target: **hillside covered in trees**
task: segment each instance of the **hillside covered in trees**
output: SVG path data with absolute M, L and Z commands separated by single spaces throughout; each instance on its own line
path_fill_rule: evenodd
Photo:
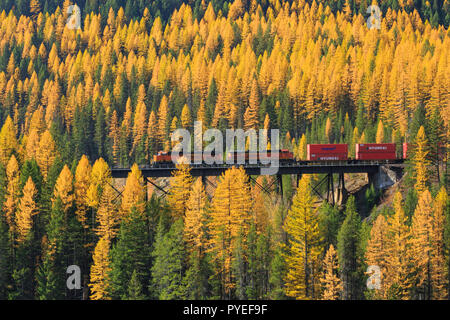
M 0 15 L 0 298 L 5 299 L 307 299 L 445 299 L 449 297 L 450 238 L 447 158 L 450 112 L 450 35 L 449 31 L 450 7 L 449 1 L 378 1 L 383 13 L 380 30 L 369 30 L 366 26 L 368 1 L 114 1 L 80 1 L 83 25 L 77 30 L 66 28 L 68 0 L 59 8 L 54 0 L 1 1 Z M 163 200 L 146 188 L 138 165 L 148 165 L 156 152 L 170 149 L 170 133 L 179 128 L 191 129 L 195 120 L 201 120 L 205 128 L 280 128 L 283 146 L 293 151 L 296 159 L 305 159 L 307 143 L 348 143 L 353 157 L 355 143 L 409 142 L 411 148 L 405 176 L 392 203 L 378 208 L 375 200 L 381 196 L 369 188 L 367 194 L 367 208 L 362 213 L 351 196 L 345 206 L 318 205 L 310 185 L 317 177 L 304 175 L 296 191 L 292 180 L 285 181 L 285 197 L 263 194 L 240 168 L 231 169 L 218 179 L 212 197 L 200 180 L 192 178 L 187 167 L 181 165 L 170 181 L 169 195 Z M 81 266 L 83 290 L 66 289 L 66 267 Z M 367 290 L 365 272 L 371 264 L 381 268 L 382 288 Z M 124 187 L 115 184 L 111 176 L 111 167 L 133 167 Z M 269 186 L 272 178 L 258 178 L 258 184 Z

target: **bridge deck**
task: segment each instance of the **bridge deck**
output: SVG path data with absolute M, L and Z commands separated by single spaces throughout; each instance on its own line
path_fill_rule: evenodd
M 300 174 L 358 173 L 375 173 L 379 171 L 380 166 L 403 166 L 403 160 L 387 161 L 369 161 L 349 160 L 347 161 L 311 162 L 306 161 L 287 163 L 280 163 L 277 175 Z M 237 165 L 229 164 L 213 165 L 199 164 L 191 164 L 191 175 L 195 177 L 204 176 L 219 176 L 230 168 Z M 173 172 L 177 168 L 172 164 L 153 164 L 155 165 L 140 168 L 144 177 L 149 178 L 171 177 Z M 237 166 L 242 166 L 248 175 L 261 175 L 261 169 L 268 166 L 257 164 L 246 164 Z M 129 168 L 114 168 L 111 170 L 113 178 L 126 178 L 131 169 Z

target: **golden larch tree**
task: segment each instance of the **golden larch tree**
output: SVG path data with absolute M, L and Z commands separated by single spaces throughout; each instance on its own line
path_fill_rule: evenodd
M 25 149 L 25 153 L 24 158 L 27 160 L 34 158 L 36 158 L 36 154 L 39 147 L 40 136 L 37 129 L 33 128 L 27 137 Z
M 325 256 L 323 264 L 323 276 L 321 280 L 323 289 L 322 300 L 338 300 L 343 287 L 342 288 L 342 283 L 338 275 L 339 266 L 338 261 L 337 253 L 332 244 L 331 244 Z
M 117 206 L 114 201 L 117 197 L 116 191 L 112 187 L 110 184 L 106 184 L 100 198 L 99 206 L 96 217 L 97 226 L 95 229 L 96 234 L 101 238 L 103 238 L 108 241 L 111 241 L 116 235 L 118 231 L 118 225 L 120 221 L 118 214 Z
M 421 126 L 417 134 L 416 139 L 416 143 L 413 160 L 415 172 L 415 181 L 416 179 L 415 188 L 419 194 L 425 190 L 427 186 L 428 176 L 428 169 L 429 161 L 427 157 L 429 152 L 428 149 L 428 141 L 425 135 L 425 130 L 423 126 Z
M 73 188 L 73 175 L 67 165 L 65 165 L 62 170 L 56 181 L 54 189 L 52 202 L 54 202 L 58 199 L 62 200 L 61 201 L 63 211 L 67 214 L 68 210 L 72 207 L 74 199 Z
M 432 224 L 432 210 L 433 201 L 430 193 L 426 188 L 419 196 L 418 203 L 413 216 L 411 230 L 412 262 L 414 266 L 414 279 L 413 286 L 415 286 L 419 293 L 425 295 L 426 298 L 430 298 L 432 286 L 431 280 L 432 260 L 431 262 L 432 250 L 431 243 L 433 235 Z
M 158 127 L 157 132 L 158 140 L 161 146 L 164 146 L 165 141 L 166 142 L 168 126 L 168 121 L 169 109 L 168 100 L 166 96 L 163 96 L 158 111 Z
M 19 202 L 16 216 L 15 223 L 17 231 L 17 241 L 19 244 L 25 242 L 30 233 L 33 226 L 33 219 L 32 217 L 38 213 L 36 204 L 35 199 L 37 192 L 35 185 L 30 176 L 23 189 L 23 195 Z
M 244 114 L 244 128 L 245 130 L 252 129 L 258 130 L 259 126 L 259 91 L 257 81 L 256 79 L 253 79 L 252 84 L 249 101 L 249 105 L 246 110 Z
M 319 292 L 317 283 L 320 278 L 318 271 L 319 256 L 322 254 L 321 237 L 319 230 L 317 210 L 314 206 L 314 199 L 310 185 L 311 179 L 309 175 L 303 175 L 300 181 L 290 209 L 284 224 L 284 229 L 288 235 L 288 243 L 285 257 L 287 269 L 285 291 L 287 295 L 299 299 L 317 298 Z
M 387 272 L 387 264 L 385 260 L 387 251 L 387 223 L 385 217 L 381 214 L 379 214 L 374 223 L 371 230 L 369 238 L 365 255 L 366 261 L 369 266 L 372 265 L 378 266 L 380 269 L 381 285 L 381 289 L 373 289 L 375 290 L 373 298 L 378 299 L 385 299 L 386 288 L 384 285 L 384 278 Z
M 79 222 L 82 224 L 83 228 L 87 229 L 88 227 L 86 213 L 87 215 L 88 205 L 87 192 L 90 184 L 91 168 L 88 158 L 84 154 L 78 163 L 75 173 L 74 190 L 76 210 L 75 213 Z
M 111 173 L 108 165 L 103 158 L 99 158 L 94 164 L 91 171 L 90 182 L 88 190 L 86 195 L 89 206 L 96 208 L 98 207 L 100 198 L 102 193 L 105 186 L 111 183 L 112 181 Z
M 36 161 L 40 168 L 44 179 L 46 179 L 50 168 L 53 164 L 54 161 L 58 155 L 55 143 L 51 134 L 49 130 L 46 130 L 42 135 L 39 143 L 39 147 L 36 153 Z
M 386 266 L 386 271 L 383 277 L 383 285 L 387 293 L 386 299 L 408 299 L 411 286 L 410 277 L 412 272 L 410 263 L 411 257 L 411 252 L 410 229 L 407 223 L 408 219 L 403 209 L 402 196 L 398 190 L 394 197 L 394 215 L 387 217 L 388 224 L 387 229 L 387 250 L 385 258 Z
M 304 134 L 302 134 L 301 139 L 300 138 L 297 154 L 297 158 L 300 160 L 306 160 L 307 143 L 306 139 L 306 135 Z
M 126 182 L 125 188 L 122 194 L 121 213 L 122 217 L 127 216 L 131 211 L 133 207 L 136 211 L 143 215 L 145 209 L 146 191 L 144 183 L 144 179 L 140 170 L 137 164 L 134 164 L 131 169 L 131 171 L 128 175 Z
M 380 120 L 377 127 L 376 138 L 376 143 L 384 143 L 384 127 L 382 121 Z
M 207 221 L 207 205 L 208 203 L 206 193 L 200 178 L 198 178 L 192 185 L 192 187 L 186 209 L 184 229 L 184 236 L 189 252 L 197 251 L 200 255 L 204 253 L 207 243 L 206 225 Z
M 8 116 L 5 121 L 0 132 L 0 162 L 5 166 L 6 166 L 14 150 L 17 150 L 18 144 L 16 137 L 16 130 L 13 122 L 10 116 Z
M 330 143 L 331 135 L 332 123 L 329 117 L 327 117 L 325 128 L 325 135 L 327 143 Z
M 185 104 L 182 110 L 181 117 L 181 124 L 183 128 L 187 129 L 191 127 L 192 119 L 190 110 L 187 104 Z
M 446 265 L 444 231 L 446 219 L 446 212 L 448 197 L 446 189 L 443 186 L 436 197 L 434 204 L 432 220 L 432 225 L 431 254 L 431 260 L 432 268 L 431 272 L 432 298 L 434 300 L 442 300 L 447 297 L 448 279 L 448 272 Z
M 234 286 L 232 271 L 232 266 L 234 259 L 233 253 L 236 245 L 236 241 L 240 231 L 245 238 L 247 235 L 250 223 L 254 217 L 251 216 L 252 204 L 248 178 L 243 168 L 237 168 L 233 167 L 225 172 L 221 177 L 219 181 L 212 201 L 211 216 L 209 227 L 211 235 L 210 244 L 210 250 L 214 253 L 213 257 L 218 266 L 218 270 L 226 293 L 229 293 Z
M 189 198 L 190 193 L 190 189 L 193 181 L 192 177 L 190 173 L 190 169 L 189 165 L 182 163 L 176 164 L 176 170 L 173 171 L 172 176 L 170 182 L 170 189 L 167 198 L 168 203 L 172 213 L 173 217 L 184 217 L 185 215 L 187 202 Z
M 119 130 L 118 118 L 116 110 L 114 110 L 112 115 L 111 118 L 109 130 L 109 138 L 111 139 L 112 143 L 112 148 L 113 164 L 116 165 L 118 164 L 119 148 L 120 131 Z
M 109 254 L 110 248 L 110 241 L 106 238 L 101 237 L 95 248 L 93 255 L 93 263 L 90 270 L 90 281 L 89 286 L 91 290 L 90 298 L 93 300 L 109 300 L 109 272 L 111 271 Z
M 13 234 L 15 228 L 14 223 L 18 200 L 19 194 L 19 165 L 14 155 L 12 155 L 8 162 L 6 169 L 7 183 L 6 197 L 5 201 L 3 205 L 3 209 L 10 232 Z
M 133 149 L 135 149 L 143 139 L 144 136 L 147 131 L 147 120 L 146 107 L 144 103 L 145 102 L 139 102 L 136 107 L 136 108 L 133 127 Z

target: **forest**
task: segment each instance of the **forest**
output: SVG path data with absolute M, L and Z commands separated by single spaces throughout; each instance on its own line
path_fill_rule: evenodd
M 448 196 L 448 150 L 450 110 L 450 4 L 448 0 L 374 1 L 383 11 L 380 30 L 367 28 L 369 1 L 242 0 L 228 1 L 182 1 L 90 0 L 76 2 L 82 10 L 82 27 L 74 30 L 66 27 L 68 0 L 1 1 L 0 12 L 0 299 L 129 299 L 319 299 L 330 300 L 389 299 L 449 299 L 450 203 Z M 241 168 L 232 168 L 215 181 L 214 191 L 190 174 L 189 167 L 180 163 L 174 171 L 167 197 L 162 197 L 145 183 L 140 168 L 150 164 L 155 153 L 172 149 L 170 134 L 178 128 L 192 129 L 195 120 L 207 128 L 281 129 L 281 146 L 292 151 L 296 159 L 305 160 L 307 143 L 347 143 L 352 157 L 357 143 L 407 143 L 411 145 L 404 176 L 390 200 L 370 185 L 361 199 L 351 195 L 345 204 L 333 206 L 320 200 L 311 187 L 320 177 L 305 174 L 297 185 L 291 176 L 284 180 L 284 195 L 263 193 Z M 82 289 L 72 290 L 66 287 L 67 266 L 79 265 L 82 275 Z M 376 265 L 381 269 L 381 288 L 367 289 L 368 267 Z M 118 185 L 111 176 L 111 168 L 132 167 L 126 182 Z M 258 185 L 270 186 L 273 177 L 257 177 Z

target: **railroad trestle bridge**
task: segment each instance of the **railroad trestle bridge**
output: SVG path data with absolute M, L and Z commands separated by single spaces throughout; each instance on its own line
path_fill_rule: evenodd
M 282 176 L 287 175 L 292 175 L 296 176 L 297 184 L 303 174 L 326 174 L 313 188 L 313 191 L 321 198 L 334 204 L 336 200 L 343 200 L 346 194 L 344 175 L 352 173 L 364 173 L 368 175 L 369 183 L 373 183 L 375 188 L 382 189 L 395 183 L 395 180 L 399 178 L 403 172 L 404 166 L 403 160 L 348 160 L 344 161 L 320 161 L 316 162 L 306 161 L 296 161 L 279 164 L 278 169 L 272 184 L 277 183 L 277 190 L 283 196 L 283 191 Z M 233 167 L 242 167 L 255 185 L 265 192 L 269 193 L 272 185 L 264 186 L 258 183 L 254 177 L 262 175 L 262 169 L 270 167 L 269 165 L 255 164 L 237 164 L 190 164 L 191 169 L 190 172 L 193 177 L 201 177 L 204 184 L 212 184 L 207 177 L 222 175 L 227 170 Z M 145 183 L 149 183 L 162 192 L 163 196 L 168 192 L 162 187 L 155 183 L 152 179 L 163 178 L 170 178 L 177 169 L 173 163 L 159 164 L 155 164 L 140 167 Z M 116 167 L 111 169 L 112 177 L 116 179 L 126 178 L 131 171 L 131 168 L 122 168 Z M 319 189 L 322 184 L 326 184 L 326 196 L 320 194 Z M 334 175 L 339 175 L 335 183 Z

